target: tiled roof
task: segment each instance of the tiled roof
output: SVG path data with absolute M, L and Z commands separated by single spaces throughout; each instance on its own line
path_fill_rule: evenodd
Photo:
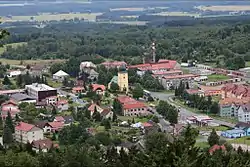
M 197 77 L 197 75 L 189 74 L 184 74 L 186 75 L 181 75 L 167 76 L 162 77 L 166 79 L 166 80 L 171 79 L 178 79 L 187 78 L 194 77 L 192 78 Z
M 54 120 L 56 122 L 63 122 L 64 120 L 65 119 L 61 116 L 56 116 Z
M 49 127 L 50 126 L 54 129 L 59 129 L 63 127 L 64 125 L 64 123 L 60 122 L 48 122 Z
M 76 87 L 73 87 L 72 90 L 75 91 L 81 91 L 86 89 L 83 87 L 78 87 L 80 86 Z
M 3 106 L 11 104 L 15 106 L 17 106 L 17 103 L 13 100 L 9 100 L 5 102 L 0 105 Z
M 175 60 L 164 60 L 162 59 L 157 62 L 159 63 L 153 63 L 141 64 L 129 66 L 129 68 L 138 68 L 142 70 L 151 70 L 166 69 L 173 69 L 177 63 Z
M 186 92 L 189 94 L 195 94 L 202 93 L 202 91 L 198 89 L 186 89 Z
M 154 75 L 165 75 L 169 74 L 182 73 L 182 71 L 180 70 L 173 70 L 171 71 L 161 71 L 153 72 Z
M 250 102 L 250 98 L 245 98 L 241 99 L 235 98 L 226 98 L 219 101 L 220 106 L 221 105 L 229 105 L 233 104 L 240 105 L 245 104 Z
M 33 141 L 32 144 L 33 147 L 39 149 L 51 149 L 53 145 L 53 142 L 49 139 L 45 139 L 41 140 Z
M 211 154 L 217 150 L 221 150 L 220 149 L 224 151 L 226 150 L 226 149 L 224 145 L 220 145 L 222 146 L 215 144 L 217 145 L 212 146 L 209 150 L 210 155 Z
M 117 98 L 120 103 L 122 103 L 124 109 L 128 109 L 141 108 L 146 107 L 146 106 L 145 104 L 134 99 L 130 97 L 126 96 L 120 96 Z
M 94 103 L 92 104 L 88 107 L 88 109 L 89 111 L 94 112 L 95 108 L 96 107 L 100 107 L 96 104 Z
M 43 129 L 41 128 L 45 128 L 43 127 L 47 124 L 45 123 L 48 123 L 48 121 L 39 121 L 34 124 L 36 127 Z
M 92 84 L 93 90 L 94 91 L 98 90 L 96 89 L 101 89 L 103 91 L 107 88 L 103 85 L 97 84 Z
M 63 105 L 68 104 L 68 101 L 66 100 L 59 100 L 57 103 L 57 105 Z
M 101 113 L 100 112 L 101 116 L 105 116 L 109 114 L 111 112 L 110 109 L 106 108 L 108 109 L 104 109 Z
M 23 122 L 19 122 L 16 126 L 15 129 L 18 130 L 24 131 L 28 132 L 29 131 L 36 126 L 34 125 Z
M 144 124 L 143 122 L 143 127 L 152 127 L 153 125 L 147 122 L 145 122 Z

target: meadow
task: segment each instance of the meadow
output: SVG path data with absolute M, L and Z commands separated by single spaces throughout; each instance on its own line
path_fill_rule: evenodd
M 233 12 L 242 11 L 249 11 L 250 9 L 250 5 L 220 5 L 216 6 L 199 6 L 194 8 L 196 8 L 203 11 L 209 10 L 212 11 L 218 11 L 216 12 L 223 11 L 235 11 Z
M 19 21 L 29 21 L 33 20 L 41 22 L 42 21 L 50 21 L 57 20 L 55 21 L 64 20 L 70 20 L 75 18 L 88 20 L 90 21 L 94 21 L 96 20 L 96 16 L 102 15 L 102 13 L 75 13 L 59 14 L 55 14 L 45 13 L 40 15 L 34 16 L 13 16 L 10 18 L 3 18 L 4 21 L 12 22 Z
M 66 61 L 61 59 L 47 60 L 38 60 L 40 59 L 34 60 L 22 60 L 22 62 L 21 64 L 21 60 L 12 60 L 8 59 L 0 58 L 0 62 L 4 64 L 15 65 L 37 65 L 35 64 L 43 65 L 56 63 L 60 62 L 64 62 Z
M 28 43 L 24 42 L 19 42 L 21 43 L 17 43 L 7 44 L 2 47 L 0 47 L 0 55 L 4 52 L 7 47 L 7 46 L 11 46 L 11 47 L 15 48 L 19 46 L 25 45 Z
M 201 15 L 197 13 L 180 12 L 163 12 L 159 13 L 149 14 L 149 15 L 164 16 L 185 16 L 194 17 L 198 17 Z

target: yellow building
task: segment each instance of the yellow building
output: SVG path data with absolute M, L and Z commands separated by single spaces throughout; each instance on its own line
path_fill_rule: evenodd
M 126 69 L 124 70 L 119 70 L 118 73 L 118 79 L 117 83 L 120 89 L 120 91 L 123 91 L 128 92 L 129 89 L 128 84 L 128 73 Z

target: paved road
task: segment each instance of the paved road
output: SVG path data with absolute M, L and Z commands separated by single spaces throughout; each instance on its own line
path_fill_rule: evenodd
M 161 100 L 167 101 L 171 104 L 176 106 L 177 107 L 180 107 L 178 106 L 177 106 L 173 103 L 173 101 L 172 97 L 174 96 L 173 94 L 169 94 L 156 92 L 151 92 L 151 94 L 152 96 L 160 99 Z M 180 114 L 181 120 L 186 120 L 186 118 L 192 116 L 196 115 L 200 115 L 202 114 L 197 114 L 190 111 L 184 108 L 180 108 Z M 236 125 L 228 122 L 215 119 L 213 119 L 213 122 L 217 124 L 223 125 L 234 128 L 235 126 Z
M 85 106 L 86 105 L 86 101 L 85 103 L 82 99 L 79 99 L 75 94 L 64 91 L 59 88 L 57 88 L 58 93 L 65 96 L 69 95 L 71 98 L 73 102 L 77 103 L 81 106 Z

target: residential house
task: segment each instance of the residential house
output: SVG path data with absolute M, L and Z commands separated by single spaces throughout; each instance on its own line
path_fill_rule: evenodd
M 100 95 L 104 95 L 105 89 L 106 91 L 106 87 L 104 85 L 96 84 L 92 84 L 92 91 L 93 91 Z
M 26 144 L 27 142 L 31 143 L 38 140 L 44 139 L 43 132 L 43 130 L 39 128 L 34 125 L 23 122 L 19 122 L 15 127 L 15 140 L 18 142 Z
M 25 89 L 14 89 L 12 90 L 0 90 L 0 95 L 10 95 L 18 93 L 25 93 Z
M 228 138 L 238 138 L 246 136 L 246 134 L 244 130 L 242 129 L 231 129 L 233 130 L 228 130 L 221 132 L 221 136 Z
M 15 119 L 16 114 L 19 114 L 20 111 L 18 107 L 18 104 L 12 100 L 10 100 L 6 102 L 1 105 L 1 114 L 2 120 L 5 120 L 8 114 L 8 111 L 13 119 L 14 117 Z
M 28 94 L 19 93 L 15 93 L 17 94 L 12 94 L 10 97 L 12 100 L 19 104 L 22 103 L 36 103 L 36 99 L 32 97 L 27 95 Z
M 32 83 L 34 84 L 29 85 L 25 85 L 25 89 L 26 89 L 28 95 L 37 99 L 37 101 L 42 101 L 42 100 L 47 98 L 45 97 L 57 96 L 57 89 L 56 89 L 44 84 Z
M 223 117 L 238 117 L 238 109 L 239 109 L 241 105 L 245 104 L 250 103 L 250 98 L 239 99 L 237 98 L 225 98 L 221 100 L 220 100 L 219 104 L 220 108 L 220 116 Z
M 197 76 L 199 77 L 195 77 L 194 80 L 194 81 L 199 82 L 203 82 L 208 80 L 208 77 L 206 76 Z
M 56 147 L 50 139 L 43 139 L 41 140 L 34 141 L 30 144 L 32 144 L 32 150 L 33 150 L 37 153 L 40 151 L 44 152 L 48 152 L 51 148 Z
M 198 89 L 186 89 L 186 93 L 189 95 L 193 95 L 196 94 L 200 96 L 204 96 L 205 95 L 204 92 Z
M 98 78 L 99 73 L 98 73 L 93 69 L 91 69 L 87 74 L 89 75 L 88 78 L 89 81 L 92 82 L 96 82 Z
M 91 116 L 92 116 L 96 108 L 97 112 L 99 112 L 102 117 L 103 118 L 110 119 L 108 118 L 112 119 L 113 117 L 113 111 L 112 113 L 111 108 L 107 107 L 103 107 L 102 105 L 102 107 L 94 103 L 92 104 L 88 107 L 89 112 L 90 110 Z
M 250 97 L 250 87 L 242 84 L 236 85 L 238 84 L 227 84 L 221 88 L 222 99 L 223 98 L 238 98 L 240 99 Z
M 127 64 L 127 63 L 123 61 L 108 61 L 110 62 L 106 62 L 100 63 L 103 65 L 107 68 L 109 69 L 110 68 L 119 68 L 125 66 L 126 68 Z
M 46 120 L 42 120 L 44 121 L 38 121 L 34 123 L 35 126 L 43 130 L 44 133 L 48 132 L 49 131 L 51 130 L 47 130 L 51 128 L 45 128 L 45 125 L 49 122 Z
M 72 93 L 76 94 L 80 94 L 85 92 L 85 88 L 81 86 L 76 86 L 78 87 L 73 87 L 72 89 Z
M 68 74 L 65 72 L 61 70 L 60 70 L 54 74 L 53 75 L 53 80 L 60 81 L 61 82 L 66 79 L 69 78 L 69 74 Z
M 67 111 L 69 109 L 69 105 L 67 100 L 58 100 L 56 104 L 56 108 L 61 112 L 63 111 Z
M 64 124 L 64 126 L 66 126 L 70 125 L 74 122 L 74 118 L 71 116 L 56 116 L 54 120 L 54 122 L 60 122 Z
M 44 73 L 48 71 L 45 65 L 34 65 L 36 66 L 32 66 L 30 70 L 30 74 L 33 76 L 40 76 Z
M 45 98 L 47 106 L 48 105 L 56 105 L 58 101 L 58 97 L 56 96 L 50 96 Z
M 221 86 L 208 86 L 200 85 L 198 86 L 201 91 L 205 93 L 203 94 L 206 96 L 220 96 L 221 94 Z
M 63 122 L 47 122 L 44 127 L 44 132 L 50 132 L 54 133 L 58 132 L 63 128 L 64 124 Z
M 250 103 L 242 105 L 241 105 L 239 109 L 238 110 L 238 121 L 241 122 L 250 122 Z
M 124 116 L 134 116 L 147 115 L 150 113 L 147 111 L 148 107 L 142 102 L 140 102 L 128 96 L 120 96 L 116 98 L 118 99 L 117 100 L 121 103 L 122 107 L 122 112 Z

